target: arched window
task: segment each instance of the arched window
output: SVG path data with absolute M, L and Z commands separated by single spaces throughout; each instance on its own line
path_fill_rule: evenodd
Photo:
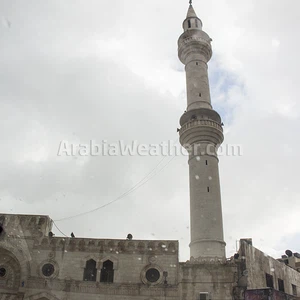
M 112 283 L 113 282 L 114 272 L 113 266 L 113 262 L 109 260 L 108 260 L 103 263 L 103 268 L 102 266 L 101 273 L 100 282 Z
M 192 21 L 188 20 L 188 28 L 191 28 L 191 22 Z
M 198 29 L 198 21 L 199 20 L 195 19 L 195 24 Z
M 84 270 L 84 276 L 83 280 L 86 281 L 96 281 L 97 270 L 96 267 L 96 261 L 95 261 L 92 259 L 91 259 L 86 262 L 86 268 Z

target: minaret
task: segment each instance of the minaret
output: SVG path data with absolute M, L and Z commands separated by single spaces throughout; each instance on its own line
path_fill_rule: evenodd
M 207 63 L 212 56 L 211 39 L 202 29 L 202 21 L 197 17 L 190 0 L 190 5 L 188 11 L 187 16 L 183 23 L 184 33 L 179 37 L 178 44 L 178 55 L 181 62 L 185 65 L 186 77 L 187 99 L 187 106 L 186 110 L 180 119 L 181 128 L 179 132 L 181 145 L 189 151 L 190 202 L 191 241 L 190 246 L 190 255 L 195 258 L 202 257 L 214 257 L 225 258 L 225 244 L 223 236 L 223 227 L 220 186 L 218 164 L 217 148 L 223 141 L 223 132 L 221 119 L 218 113 L 212 107 L 211 103 L 207 67 Z

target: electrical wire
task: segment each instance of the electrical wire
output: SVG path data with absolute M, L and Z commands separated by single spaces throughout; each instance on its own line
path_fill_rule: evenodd
M 91 210 L 84 212 L 71 216 L 55 220 L 55 222 L 59 222 L 68 220 L 86 215 L 92 213 L 108 206 L 120 200 L 135 191 L 142 186 L 159 173 L 175 158 L 175 156 L 171 157 L 171 159 L 161 168 L 156 172 L 155 171 L 162 163 L 167 157 L 166 156 L 162 159 L 161 159 L 159 163 L 145 176 L 137 183 L 127 191 L 119 196 L 115 199 L 101 206 L 95 208 Z M 53 224 L 57 227 L 55 223 Z
M 114 203 L 128 195 L 133 192 L 141 186 L 143 185 L 150 180 L 153 176 L 151 176 L 148 180 L 144 181 L 147 177 L 151 175 L 157 168 L 166 158 L 165 156 L 156 166 L 156 167 L 151 170 L 148 174 L 132 187 L 127 191 L 115 199 L 103 205 L 91 210 L 81 213 L 68 217 L 67 217 L 60 219 L 54 221 L 58 222 L 63 221 L 71 219 L 78 217 L 95 212 L 96 211 L 106 207 Z M 156 174 L 157 173 L 153 174 L 156 175 Z
M 65 237 L 69 237 L 61 231 L 57 225 L 56 225 L 54 220 L 52 220 L 52 221 L 54 225 L 61 234 L 63 234 Z

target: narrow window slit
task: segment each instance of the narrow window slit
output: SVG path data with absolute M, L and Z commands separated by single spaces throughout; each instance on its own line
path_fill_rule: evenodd
M 188 28 L 191 28 L 191 22 L 192 21 L 188 20 Z
M 284 285 L 284 281 L 282 279 L 278 279 L 278 287 L 279 291 L 284 292 L 285 292 Z
M 206 165 L 208 165 L 208 161 L 206 159 Z
M 210 188 L 208 186 L 207 188 L 207 192 L 210 192 Z
M 267 287 L 274 288 L 273 276 L 267 273 L 266 274 L 266 283 Z
M 199 97 L 202 97 L 202 95 L 203 94 L 199 93 Z

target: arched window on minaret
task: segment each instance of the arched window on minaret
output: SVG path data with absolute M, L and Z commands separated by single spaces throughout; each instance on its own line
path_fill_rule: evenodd
M 188 20 L 188 28 L 191 28 L 191 20 Z
M 195 19 L 195 25 L 197 29 L 198 27 L 198 21 L 199 20 Z
M 114 275 L 113 262 L 109 260 L 108 260 L 103 263 L 103 266 L 101 270 L 100 282 L 108 283 L 112 283 L 114 278 Z
M 86 281 L 96 281 L 97 272 L 96 263 L 97 262 L 92 259 L 91 259 L 86 262 L 86 266 L 84 270 L 84 276 L 83 280 Z

